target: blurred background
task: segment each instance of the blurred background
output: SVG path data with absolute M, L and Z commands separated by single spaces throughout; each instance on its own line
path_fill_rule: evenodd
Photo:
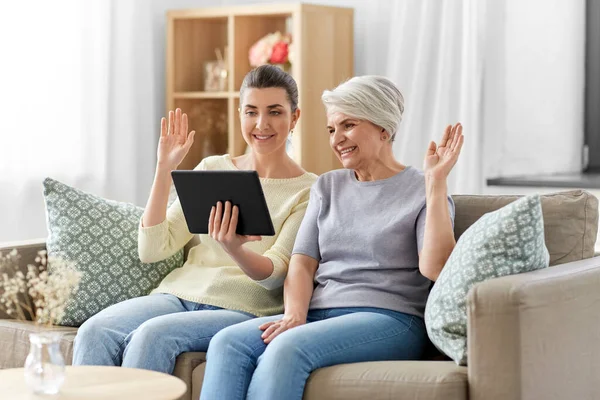
M 595 0 L 323 0 L 305 2 L 354 9 L 353 30 L 353 69 L 355 75 L 374 74 L 389 76 L 405 95 L 405 114 L 394 149 L 400 162 L 420 167 L 429 140 L 439 140 L 446 125 L 459 121 L 464 125 L 465 145 L 461 158 L 451 175 L 450 188 L 452 194 L 541 193 L 578 188 L 589 190 L 600 198 L 600 135 L 598 131 L 600 108 L 600 2 Z M 41 182 L 48 176 L 78 188 L 114 200 L 144 205 L 153 179 L 160 119 L 165 114 L 169 100 L 166 81 L 167 55 L 167 11 L 271 3 L 258 0 L 59 0 L 7 2 L 0 5 L 0 118 L 0 241 L 14 241 L 47 236 Z M 310 57 L 310 48 L 305 48 L 302 58 Z M 212 152 L 222 152 L 224 147 L 215 146 Z M 292 60 L 293 75 L 299 73 Z M 317 69 L 321 60 L 313 59 Z M 275 4 L 295 3 L 281 0 Z

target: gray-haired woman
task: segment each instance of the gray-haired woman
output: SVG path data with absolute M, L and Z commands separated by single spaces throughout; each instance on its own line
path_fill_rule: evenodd
M 335 364 L 383 360 L 419 359 L 426 341 L 426 330 L 422 319 L 430 282 L 436 279 L 454 247 L 453 222 L 454 206 L 447 194 L 446 178 L 457 160 L 463 143 L 462 125 L 448 126 L 440 143 L 431 142 L 425 157 L 424 172 L 403 164 L 394 159 L 392 147 L 404 109 L 403 96 L 392 82 L 382 77 L 365 76 L 354 78 L 323 94 L 322 98 L 327 110 L 330 146 L 345 167 L 321 176 L 312 188 L 308 208 L 297 236 L 284 289 L 285 314 L 243 322 L 220 331 L 213 339 L 209 347 L 201 399 L 301 399 L 307 378 L 313 370 Z

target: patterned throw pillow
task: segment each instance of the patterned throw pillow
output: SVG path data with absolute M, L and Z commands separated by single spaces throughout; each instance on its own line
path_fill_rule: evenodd
M 426 306 L 425 321 L 429 338 L 436 347 L 460 365 L 467 365 L 467 323 L 466 302 L 468 290 L 475 284 L 493 278 L 541 269 L 549 266 L 549 254 L 544 242 L 544 231 L 541 205 L 539 195 L 533 195 L 521 198 L 496 211 L 486 214 L 468 228 L 460 238 L 430 293 Z
M 77 269 L 83 273 L 77 294 L 69 301 L 61 325 L 78 326 L 103 309 L 118 302 L 147 294 L 159 284 L 166 275 L 183 264 L 183 250 L 160 262 L 149 264 L 142 263 L 138 256 L 137 242 L 139 222 L 143 213 L 143 209 L 132 204 L 113 201 L 83 192 L 47 177 L 43 183 L 48 229 L 47 248 L 49 256 L 55 256 L 74 262 Z

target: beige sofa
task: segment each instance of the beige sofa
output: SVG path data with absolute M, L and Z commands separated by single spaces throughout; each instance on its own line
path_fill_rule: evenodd
M 324 399 L 499 400 L 585 400 L 600 399 L 600 257 L 593 258 L 598 224 L 598 199 L 584 191 L 570 191 L 542 196 L 546 239 L 553 267 L 535 272 L 491 280 L 475 286 L 468 296 L 468 367 L 460 367 L 451 361 L 431 361 L 431 356 L 422 361 L 375 362 L 340 365 L 316 370 L 309 378 L 304 399 Z M 29 349 L 28 334 L 35 327 L 30 323 L 17 322 L 0 315 L 0 368 L 21 367 Z M 454 196 L 456 207 L 455 233 L 457 237 L 484 213 L 494 210 L 514 200 L 515 196 Z M 179 356 L 174 374 L 188 383 L 188 391 L 183 399 L 198 398 L 204 371 L 204 353 L 186 353 Z M 0 245 L 0 252 L 17 246 L 23 256 L 22 263 L 31 262 L 37 251 L 44 248 L 43 240 L 26 243 Z M 71 359 L 73 339 L 76 333 L 75 328 L 55 327 L 65 333 L 61 346 L 67 360 Z

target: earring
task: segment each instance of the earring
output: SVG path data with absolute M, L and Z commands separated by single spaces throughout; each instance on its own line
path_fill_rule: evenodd
M 385 134 L 382 138 L 382 140 L 385 140 L 383 141 L 387 140 L 387 136 Z
M 293 135 L 293 129 L 290 130 L 290 135 Z

